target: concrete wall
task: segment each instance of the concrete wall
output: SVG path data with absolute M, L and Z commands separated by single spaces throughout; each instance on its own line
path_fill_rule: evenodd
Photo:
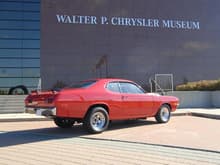
M 212 105 L 215 107 L 220 107 L 220 91 L 214 91 L 216 92 L 212 92 L 211 99 L 212 97 Z
M 173 92 L 168 92 L 167 95 L 170 95 L 178 97 L 180 100 L 180 104 L 179 108 L 220 108 L 220 91 L 216 91 L 212 92 L 208 91 L 175 91 Z M 6 95 L 0 95 L 0 114 L 3 113 L 22 113 L 25 111 L 24 104 L 25 95 L 14 95 L 10 96 Z
M 169 92 L 166 94 L 178 97 L 180 100 L 180 108 L 219 108 L 220 106 L 220 91 L 176 91 L 172 92 Z

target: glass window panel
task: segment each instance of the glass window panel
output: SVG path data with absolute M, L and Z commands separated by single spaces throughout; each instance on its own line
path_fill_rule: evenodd
M 23 3 L 23 10 L 26 11 L 40 11 L 40 3 Z
M 34 78 L 39 77 L 40 77 L 40 68 L 22 68 L 24 69 L 18 68 L 0 68 L 0 77 L 31 77 L 29 78 L 36 77 Z
M 22 3 L 14 2 L 0 2 L 0 10 L 22 10 Z
M 24 21 L 23 24 L 24 28 L 27 29 L 40 29 L 40 21 L 30 22 L 32 21 Z
M 22 84 L 28 87 L 37 87 L 39 80 L 39 78 L 23 78 L 22 80 Z
M 3 57 L 20 57 L 35 58 L 40 58 L 40 49 L 0 49 L 0 58 Z
M 3 87 L 13 87 L 19 85 L 23 84 L 22 83 L 22 78 L 0 78 L 0 86 Z
M 22 60 L 20 59 L 0 59 L 0 66 L 3 67 L 21 67 L 22 65 Z
M 21 48 L 22 46 L 22 40 L 1 40 L 0 38 L 0 48 Z
M 37 87 L 39 80 L 39 78 L 0 78 L 0 87 L 14 87 L 18 85 L 23 85 L 27 87 Z
M 40 68 L 26 68 L 22 69 L 23 74 L 22 72 L 23 76 L 24 77 L 40 77 Z
M 40 67 L 40 59 L 1 59 L 0 62 L 0 66 L 3 67 Z
M 40 13 L 35 12 L 37 13 L 25 12 L 23 14 L 23 19 L 27 20 L 25 19 L 32 20 L 40 20 Z
M 0 38 L 22 38 L 22 31 L 20 30 L 0 30 Z
M 40 67 L 40 59 L 25 59 L 21 62 L 23 62 L 23 67 Z
M 23 38 L 26 39 L 40 39 L 40 31 L 22 31 L 23 35 Z
M 17 2 L 0 2 L 0 10 L 18 10 L 23 11 L 21 10 L 26 11 L 39 11 L 40 9 L 40 4 L 38 3 L 33 3 Z
M 31 29 L 29 30 L 34 29 L 40 29 L 40 21 L 33 21 L 35 22 L 29 21 L 17 21 L 10 20 L 6 21 L 0 21 L 0 29 Z
M 0 19 L 5 19 L 9 20 L 12 19 L 16 19 L 20 20 L 23 19 L 23 14 L 22 16 L 23 12 L 18 12 L 4 11 L 0 11 Z
M 40 49 L 23 49 L 22 52 L 23 57 L 33 57 L 40 58 Z
M 23 40 L 23 48 L 40 48 L 40 40 Z
M 9 38 L 24 39 L 40 39 L 40 31 L 31 31 L 27 30 L 29 31 L 21 30 L 0 30 L 0 38 Z
M 0 21 L 0 27 L 1 29 L 5 28 L 9 29 L 16 28 L 23 28 L 23 22 L 21 21 Z
M 10 68 L 12 69 L 6 68 L 0 68 L 0 77 L 21 77 L 22 75 L 22 70 L 20 69 L 16 69 Z
M 0 49 L 0 57 L 21 57 L 22 53 L 22 49 Z
M 40 40 L 1 40 L 0 38 L 0 48 L 40 48 Z
M 11 11 L 0 11 L 0 19 L 5 20 L 3 19 L 12 20 L 24 20 L 22 19 L 27 20 L 39 20 L 40 18 L 40 13 L 36 12 L 32 13 L 33 12 L 24 12 L 20 11 L 20 12 L 15 11 L 17 12 Z

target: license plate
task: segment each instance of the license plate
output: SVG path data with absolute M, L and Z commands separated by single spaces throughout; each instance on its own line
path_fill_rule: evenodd
M 36 111 L 36 115 L 41 116 L 42 116 L 42 112 L 46 110 L 42 109 L 39 109 Z

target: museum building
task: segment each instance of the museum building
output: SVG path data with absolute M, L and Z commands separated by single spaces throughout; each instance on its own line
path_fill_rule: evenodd
M 181 84 L 190 81 L 195 81 L 207 79 L 219 79 L 220 75 L 219 58 L 220 46 L 220 12 L 219 8 L 220 4 L 220 0 L 192 0 L 179 1 L 175 0 L 166 1 L 162 0 L 84 0 L 2 0 L 0 3 L 0 89 L 8 90 L 13 87 L 24 85 L 29 91 L 38 88 L 41 84 L 43 89 L 50 89 L 59 84 L 70 84 L 79 80 L 103 77 L 112 77 L 130 79 L 144 85 L 156 74 L 172 74 L 174 79 L 174 85 Z
M 40 0 L 1 0 L 0 3 L 0 91 L 4 91 L 8 92 L 12 88 L 18 86 L 25 86 L 28 90 L 36 89 L 39 81 L 40 75 Z

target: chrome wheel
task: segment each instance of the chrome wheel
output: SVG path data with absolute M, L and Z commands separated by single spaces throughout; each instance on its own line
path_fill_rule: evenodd
M 102 130 L 105 125 L 106 121 L 105 116 L 102 112 L 98 112 L 94 113 L 91 117 L 91 121 L 90 119 L 91 124 L 90 122 L 91 125 L 94 130 L 98 131 Z
M 95 107 L 92 109 L 88 111 L 90 112 L 88 112 L 84 121 L 84 125 L 87 130 L 91 133 L 100 133 L 107 129 L 109 124 L 109 119 L 108 112 L 102 107 Z
M 165 107 L 162 107 L 160 113 L 162 121 L 167 122 L 169 120 L 170 116 L 170 111 L 167 107 L 163 106 Z
M 171 110 L 171 109 L 169 105 L 165 104 L 161 106 L 156 115 L 155 118 L 157 121 L 157 122 L 162 123 L 167 123 L 169 121 L 171 113 L 170 114 Z

